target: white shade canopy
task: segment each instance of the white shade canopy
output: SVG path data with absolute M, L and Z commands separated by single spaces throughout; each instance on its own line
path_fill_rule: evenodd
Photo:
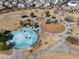
M 72 1 L 73 2 L 68 2 L 68 6 L 75 7 L 77 6 L 77 3 Z
M 17 5 L 19 6 L 17 7 L 23 7 L 21 8 L 25 7 L 25 5 L 21 3 Z

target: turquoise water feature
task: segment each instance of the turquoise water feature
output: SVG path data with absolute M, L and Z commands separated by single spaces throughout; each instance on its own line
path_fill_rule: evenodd
M 38 37 L 37 33 L 33 31 L 34 30 L 27 28 L 23 28 L 25 29 L 18 30 L 12 33 L 13 34 L 13 38 L 9 41 L 12 43 L 14 42 L 15 44 L 14 48 L 29 48 L 34 44 L 37 42 L 38 38 Z

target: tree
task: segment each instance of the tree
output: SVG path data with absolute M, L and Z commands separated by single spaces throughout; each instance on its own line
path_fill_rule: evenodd
M 6 42 L 10 39 L 8 38 L 12 38 L 14 36 L 10 34 L 9 35 L 5 35 L 5 34 L 0 32 L 0 51 L 8 50 L 9 48 L 9 47 Z
M 6 40 L 4 34 L 0 32 L 0 42 L 5 42 Z
M 8 50 L 9 48 L 7 44 L 8 43 L 2 42 L 0 44 L 0 51 Z
M 29 50 L 30 54 L 31 53 L 35 50 L 30 49 L 32 50 Z
M 46 11 L 45 15 L 46 13 L 46 17 L 50 17 L 51 16 L 49 11 Z
M 19 25 L 20 23 L 20 26 L 24 27 L 28 24 L 24 23 L 26 22 L 20 21 Z
M 50 19 L 47 19 L 46 24 L 51 24 L 51 23 Z
M 33 12 L 29 14 L 31 15 L 30 16 L 33 18 L 37 17 L 36 16 Z
M 32 6 L 34 9 L 35 5 L 35 4 L 33 4 Z
M 6 36 L 4 37 L 8 40 L 11 40 L 13 37 L 14 36 L 10 33 L 10 34 Z
M 11 43 L 7 46 L 11 49 L 15 46 L 15 42 Z
M 36 22 L 34 25 L 35 28 L 38 28 L 39 26 L 38 22 L 37 24 Z

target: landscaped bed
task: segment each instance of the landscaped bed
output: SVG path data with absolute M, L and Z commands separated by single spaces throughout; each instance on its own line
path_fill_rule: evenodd
M 64 25 L 62 23 L 57 25 L 51 24 L 42 23 L 40 26 L 43 30 L 44 31 L 46 31 L 52 33 L 59 33 L 64 31 Z

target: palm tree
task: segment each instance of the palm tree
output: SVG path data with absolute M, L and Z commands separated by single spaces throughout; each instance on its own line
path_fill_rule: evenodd
M 34 25 L 35 28 L 38 28 L 39 26 L 38 22 L 37 24 L 36 22 Z
M 6 40 L 3 33 L 0 32 L 0 42 L 6 42 Z

